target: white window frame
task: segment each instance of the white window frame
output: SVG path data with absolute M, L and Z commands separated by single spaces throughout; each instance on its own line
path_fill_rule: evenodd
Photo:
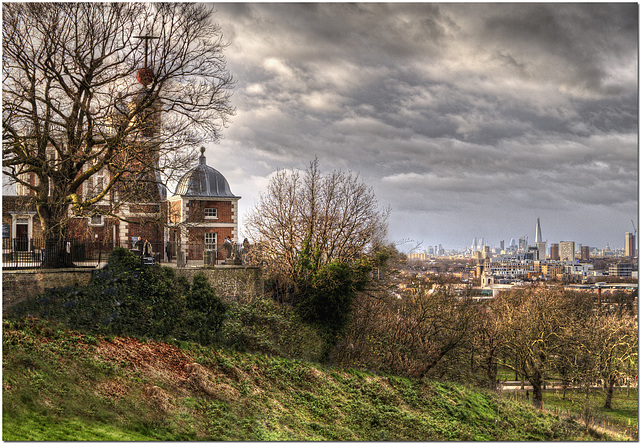
M 217 233 L 215 232 L 206 232 L 204 235 L 204 242 L 205 250 L 216 250 L 217 246 Z
M 217 208 L 204 208 L 204 218 L 207 219 L 216 219 L 218 218 L 217 213 Z M 213 213 L 208 215 L 207 214 L 208 210 L 209 211 Z
M 101 214 L 94 214 L 96 215 L 89 216 L 89 225 L 94 226 L 104 226 L 104 216 Z M 94 222 L 94 217 L 99 217 L 99 222 Z

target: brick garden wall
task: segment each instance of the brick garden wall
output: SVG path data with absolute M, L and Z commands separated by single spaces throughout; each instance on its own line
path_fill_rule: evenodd
M 33 270 L 10 270 L 2 272 L 2 283 L 3 313 L 18 303 L 43 292 L 47 289 L 77 285 L 85 285 L 89 283 L 93 269 L 59 269 L 45 270 L 35 269 Z M 264 294 L 264 282 L 261 268 L 252 266 L 220 266 L 212 269 L 192 268 L 175 268 L 178 275 L 184 275 L 191 282 L 195 274 L 201 272 L 205 274 L 216 291 L 216 294 L 226 301 L 250 301 Z

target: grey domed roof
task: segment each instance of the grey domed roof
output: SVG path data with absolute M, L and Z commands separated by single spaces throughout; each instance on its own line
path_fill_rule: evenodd
M 206 158 L 204 155 L 204 148 L 202 148 L 198 166 L 185 174 L 180 180 L 176 189 L 175 195 L 194 197 L 230 197 L 237 198 L 232 193 L 229 185 L 226 179 L 220 172 L 206 164 Z

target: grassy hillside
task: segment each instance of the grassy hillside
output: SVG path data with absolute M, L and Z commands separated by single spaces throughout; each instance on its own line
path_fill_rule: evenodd
M 68 330 L 49 321 L 32 319 L 3 320 L 3 440 L 388 440 L 561 440 L 594 439 L 576 423 L 546 414 L 492 393 L 452 383 L 419 382 L 402 378 L 381 376 L 363 372 L 326 369 L 308 362 L 214 349 L 185 342 L 166 343 L 114 337 L 96 337 Z

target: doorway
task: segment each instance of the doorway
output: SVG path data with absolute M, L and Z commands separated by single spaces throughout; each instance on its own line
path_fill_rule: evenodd
M 28 232 L 28 224 L 16 224 L 16 236 L 14 240 L 15 243 L 14 246 L 15 251 L 29 251 Z

